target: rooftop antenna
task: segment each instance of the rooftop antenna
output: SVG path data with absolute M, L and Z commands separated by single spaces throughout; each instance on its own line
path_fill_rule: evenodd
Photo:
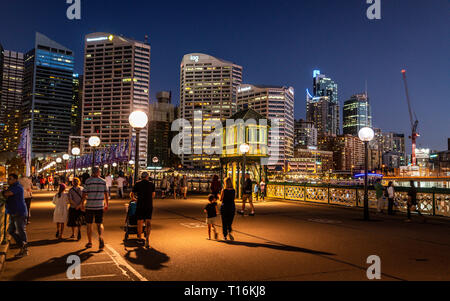
M 365 93 L 367 99 L 368 97 L 368 91 L 367 84 L 367 80 L 365 80 Z
M 145 35 L 145 43 L 148 44 L 148 35 Z

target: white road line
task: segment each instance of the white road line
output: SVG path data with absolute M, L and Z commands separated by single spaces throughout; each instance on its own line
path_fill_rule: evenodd
M 101 261 L 99 262 L 83 263 L 80 265 L 92 265 L 101 264 L 114 263 L 114 261 Z
M 125 267 L 132 273 L 141 281 L 149 281 L 144 277 L 131 266 L 126 262 L 126 261 L 117 251 L 107 244 L 104 245 L 108 248 L 107 249 L 113 254 L 108 254 L 115 263 L 118 268 L 123 272 L 121 273 L 127 276 L 127 277 L 131 279 L 131 278 L 128 274 L 121 266 Z

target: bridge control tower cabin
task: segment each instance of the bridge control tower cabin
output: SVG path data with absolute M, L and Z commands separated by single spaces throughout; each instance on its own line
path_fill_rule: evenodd
M 241 187 L 245 173 L 249 173 L 252 180 L 258 183 L 263 179 L 267 183 L 267 166 L 269 155 L 268 138 L 271 125 L 269 120 L 259 113 L 252 109 L 244 109 L 236 113 L 223 122 L 222 153 L 220 158 L 221 170 L 221 177 L 222 181 L 226 177 L 231 177 L 235 187 L 237 196 L 241 196 Z

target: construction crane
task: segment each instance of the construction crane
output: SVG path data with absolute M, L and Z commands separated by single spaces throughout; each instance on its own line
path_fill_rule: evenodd
M 416 166 L 416 143 L 417 137 L 421 136 L 417 133 L 418 122 L 417 117 L 414 111 L 412 110 L 411 105 L 408 88 L 406 76 L 406 71 L 404 68 L 402 71 L 403 79 L 405 87 L 406 97 L 408 105 L 409 112 L 411 125 L 411 134 L 410 138 L 412 142 L 412 149 L 411 164 L 412 166 Z M 413 117 L 414 114 L 414 119 Z

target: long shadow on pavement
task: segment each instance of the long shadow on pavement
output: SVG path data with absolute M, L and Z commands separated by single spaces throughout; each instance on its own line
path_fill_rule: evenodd
M 164 263 L 168 262 L 171 258 L 164 253 L 160 252 L 155 249 L 151 248 L 152 249 L 146 249 L 140 246 L 132 250 L 128 250 L 124 257 L 129 262 L 137 265 L 141 265 L 145 268 L 149 270 L 159 270 L 164 267 L 168 267 Z M 131 256 L 132 253 L 135 253 L 135 256 Z
M 38 279 L 40 280 L 44 278 L 63 273 L 64 277 L 68 267 L 67 260 L 68 256 L 72 255 L 76 255 L 80 257 L 81 263 L 91 258 L 95 254 L 100 252 L 98 251 L 82 252 L 87 249 L 81 249 L 77 251 L 69 253 L 59 257 L 54 257 L 44 262 L 29 268 L 15 275 L 11 280 L 14 281 L 30 281 Z
M 336 254 L 308 249 L 293 246 L 285 245 L 280 245 L 261 243 L 244 242 L 236 241 L 219 241 L 219 242 L 231 245 L 243 246 L 256 248 L 257 247 L 261 247 L 283 251 L 296 252 L 306 253 L 318 255 L 336 255 Z

